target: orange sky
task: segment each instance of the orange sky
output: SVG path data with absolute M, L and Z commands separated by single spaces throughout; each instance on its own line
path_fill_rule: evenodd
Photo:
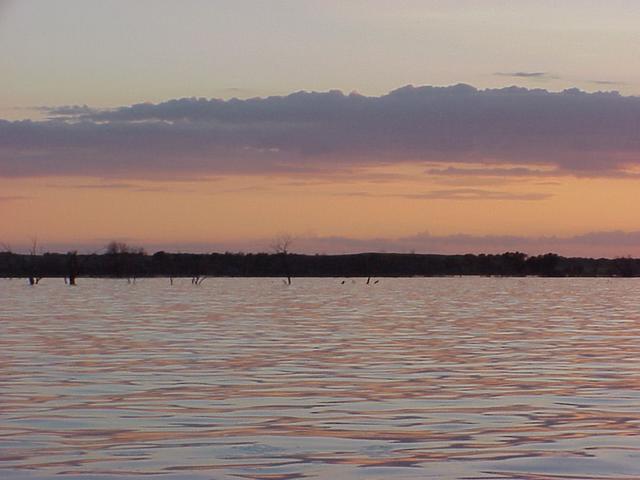
M 37 237 L 42 248 L 52 245 L 102 245 L 113 237 L 142 245 L 208 244 L 214 246 L 222 243 L 240 249 L 248 243 L 259 249 L 268 250 L 270 239 L 283 231 L 298 237 L 399 238 L 427 231 L 433 235 L 444 236 L 453 234 L 539 236 L 552 232 L 560 236 L 569 236 L 595 230 L 636 230 L 639 222 L 634 206 L 637 196 L 637 182 L 633 180 L 580 179 L 569 177 L 497 179 L 493 177 L 457 178 L 453 186 L 448 178 L 431 178 L 421 174 L 422 166 L 368 169 L 376 180 L 365 181 L 351 178 L 310 180 L 272 176 L 228 176 L 196 181 L 120 181 L 57 177 L 12 179 L 1 179 L 0 223 L 1 241 L 16 246 L 28 244 L 30 238 Z M 483 199 L 483 194 L 493 192 L 516 197 L 512 199 Z M 538 195 L 519 200 L 523 194 Z M 472 198 L 450 198 L 453 194 Z M 415 194 L 423 194 L 428 198 L 415 198 Z M 385 173 L 394 174 L 386 181 Z

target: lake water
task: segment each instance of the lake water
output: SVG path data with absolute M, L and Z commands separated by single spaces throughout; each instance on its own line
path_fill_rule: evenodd
M 144 279 L 131 286 L 124 280 L 79 279 L 78 287 L 66 287 L 60 279 L 46 279 L 33 288 L 23 280 L 0 280 L 0 479 L 66 478 L 99 480 L 160 477 L 167 479 L 559 479 L 640 479 L 640 281 L 632 279 L 512 279 L 484 278 L 383 279 L 376 285 L 333 279 L 297 279 L 287 288 L 280 279 L 207 279 L 198 287 L 188 280 Z

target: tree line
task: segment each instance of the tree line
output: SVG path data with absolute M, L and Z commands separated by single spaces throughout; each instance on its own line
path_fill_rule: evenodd
M 290 284 L 292 277 L 394 277 L 466 275 L 487 276 L 540 276 L 557 277 L 602 276 L 631 277 L 640 276 L 640 260 L 631 258 L 570 258 L 551 253 L 531 257 L 523 253 L 447 255 L 427 254 L 371 253 L 333 255 L 314 255 L 292 254 L 286 248 L 272 253 L 219 253 L 201 254 L 157 252 L 150 256 L 141 249 L 121 248 L 117 245 L 103 253 L 84 254 L 68 253 L 21 254 L 10 252 L 0 252 L 0 277 L 13 277 L 28 278 L 32 284 L 49 277 L 65 278 L 72 285 L 78 277 L 108 277 L 133 279 L 144 277 L 190 277 L 200 284 L 207 276 L 254 277 L 284 277 Z

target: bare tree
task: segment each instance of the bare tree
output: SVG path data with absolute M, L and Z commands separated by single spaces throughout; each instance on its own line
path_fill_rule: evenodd
M 37 253 L 37 249 L 38 241 L 36 236 L 32 237 L 31 238 L 31 246 L 29 252 L 31 256 L 35 256 Z
M 136 284 L 135 256 L 142 256 L 146 255 L 144 248 L 131 246 L 124 242 L 116 241 L 111 241 L 104 247 L 105 253 L 113 258 L 113 267 L 115 275 L 118 277 L 126 276 L 128 284 Z
M 76 280 L 78 273 L 78 269 L 77 250 L 67 252 L 67 268 L 68 272 L 67 275 L 68 281 L 68 285 L 72 286 L 76 286 Z M 66 278 L 65 281 L 66 284 Z
M 112 241 L 106 245 L 105 249 L 105 253 L 113 255 L 118 254 L 132 254 L 145 255 L 146 253 L 143 247 L 137 247 L 131 246 L 124 242 Z
M 272 251 L 277 254 L 281 256 L 283 264 L 285 276 L 287 277 L 286 284 L 291 286 L 291 276 L 289 268 L 288 256 L 291 247 L 293 243 L 293 237 L 289 234 L 281 234 L 275 238 L 271 246 Z
M 37 276 L 36 271 L 37 253 L 38 245 L 38 241 L 36 236 L 31 238 L 31 246 L 29 251 L 30 257 L 30 271 L 28 279 L 30 285 L 35 285 L 39 283 L 42 277 Z
M 287 255 L 289 252 L 289 250 L 293 243 L 293 237 L 289 234 L 281 234 L 275 238 L 273 243 L 271 245 L 271 249 L 277 254 L 282 254 Z

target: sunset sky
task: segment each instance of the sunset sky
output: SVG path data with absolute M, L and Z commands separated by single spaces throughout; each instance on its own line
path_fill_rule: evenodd
M 155 251 L 268 251 L 273 238 L 285 232 L 294 237 L 293 251 L 317 253 L 380 251 L 451 253 L 521 251 L 597 256 L 640 255 L 640 6 L 637 0 L 588 0 L 326 1 L 0 0 L 0 243 L 21 251 L 36 237 L 42 250 L 96 250 L 114 238 Z

